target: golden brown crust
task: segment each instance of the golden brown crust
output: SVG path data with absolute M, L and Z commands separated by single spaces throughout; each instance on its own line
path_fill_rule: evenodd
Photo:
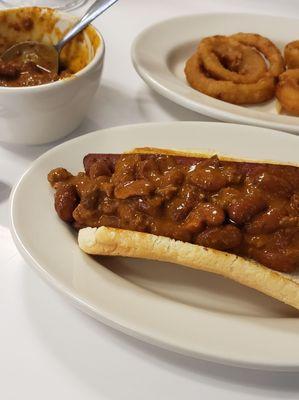
M 299 68 L 299 40 L 295 40 L 297 41 L 293 41 L 287 44 L 284 49 L 284 54 L 285 62 L 289 70 L 290 69 Z
M 266 57 L 269 63 L 269 71 L 274 77 L 278 77 L 285 70 L 285 66 L 283 58 L 278 48 L 274 44 L 274 43 L 267 38 L 255 33 L 246 33 L 240 32 L 229 36 L 244 45 L 256 48 L 260 52 Z
M 295 69 L 290 69 L 280 75 L 278 83 L 276 89 L 276 96 L 282 108 L 282 111 L 284 111 L 291 115 L 298 116 L 299 114 L 299 86 L 298 82 L 299 76 L 299 68 Z
M 150 259 L 173 263 L 199 270 L 211 272 L 226 277 L 246 286 L 253 288 L 263 293 L 298 309 L 299 309 L 299 281 L 293 276 L 277 272 L 253 261 L 228 253 L 206 248 L 201 246 L 183 242 L 160 236 L 132 231 L 103 227 L 98 228 L 84 228 L 79 231 L 78 241 L 81 249 L 88 254 L 100 255 L 119 256 Z
M 256 104 L 264 102 L 274 97 L 275 91 L 275 78 L 270 72 L 266 72 L 260 79 L 253 83 L 235 83 L 231 81 L 218 80 L 213 78 L 208 75 L 204 68 L 202 59 L 200 53 L 195 53 L 187 60 L 184 71 L 187 81 L 192 88 L 208 96 L 230 103 L 239 105 L 250 104 Z

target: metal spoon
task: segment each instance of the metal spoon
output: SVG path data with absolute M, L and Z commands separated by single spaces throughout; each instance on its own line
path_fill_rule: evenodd
M 48 45 L 34 41 L 27 41 L 18 43 L 10 47 L 1 55 L 1 59 L 6 62 L 11 61 L 24 61 L 22 62 L 30 61 L 35 63 L 39 67 L 50 72 L 58 72 L 59 68 L 59 55 L 62 49 L 65 45 L 68 42 L 75 36 L 85 28 L 97 17 L 104 12 L 111 6 L 119 0 L 96 0 L 81 19 L 76 23 L 56 45 Z

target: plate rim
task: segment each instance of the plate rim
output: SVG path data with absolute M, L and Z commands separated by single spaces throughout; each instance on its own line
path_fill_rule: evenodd
M 238 115 L 234 111 L 222 110 L 216 107 L 207 105 L 186 97 L 182 94 L 178 93 L 157 81 L 154 75 L 138 61 L 138 47 L 146 35 L 159 27 L 178 20 L 217 17 L 224 17 L 231 16 L 245 18 L 259 18 L 276 19 L 288 21 L 290 20 L 299 22 L 299 18 L 283 16 L 254 13 L 230 12 L 205 12 L 207 13 L 187 14 L 161 20 L 150 25 L 140 31 L 134 39 L 131 46 L 131 60 L 135 70 L 141 79 L 152 89 L 160 95 L 177 104 L 185 108 L 193 111 L 199 114 L 213 118 L 219 121 L 249 125 L 262 127 L 270 129 L 282 130 L 294 134 L 299 134 L 299 123 L 297 127 L 294 120 L 294 124 L 273 121 L 268 121 L 251 116 Z M 262 119 L 264 112 L 256 110 Z M 297 118 L 299 122 L 299 117 L 287 116 L 293 118 Z
M 122 324 L 118 321 L 113 320 L 113 316 L 109 316 L 91 305 L 79 295 L 74 293 L 66 286 L 53 277 L 30 253 L 23 244 L 20 236 L 17 231 L 14 220 L 15 197 L 24 179 L 36 166 L 43 158 L 47 158 L 52 153 L 54 154 L 58 148 L 67 147 L 73 143 L 88 139 L 88 137 L 98 135 L 103 131 L 125 130 L 134 127 L 141 128 L 150 125 L 154 127 L 162 126 L 169 126 L 178 124 L 183 125 L 187 124 L 194 125 L 215 125 L 214 122 L 186 121 L 170 121 L 172 122 L 131 124 L 97 130 L 70 140 L 56 146 L 50 149 L 35 160 L 30 166 L 22 175 L 14 187 L 10 197 L 10 229 L 15 245 L 27 263 L 33 269 L 51 286 L 69 300 L 79 309 L 99 321 L 126 334 L 138 339 L 165 349 L 181 354 L 226 365 L 236 366 L 246 368 L 279 371 L 299 371 L 299 362 L 294 362 L 282 364 L 254 362 L 241 359 L 233 359 L 221 356 L 204 353 L 195 353 L 177 345 L 170 344 L 158 337 L 135 330 L 126 325 Z M 296 136 L 287 133 L 256 127 L 248 127 L 254 130 L 258 129 L 279 135 L 281 134 L 289 136 L 293 140 L 297 140 Z M 221 125 L 229 126 L 234 125 L 242 129 L 242 127 L 238 124 L 216 123 L 218 127 Z

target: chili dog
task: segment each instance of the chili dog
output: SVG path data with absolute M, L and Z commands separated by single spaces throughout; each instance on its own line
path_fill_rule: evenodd
M 242 161 L 158 149 L 144 148 L 123 155 L 89 154 L 84 159 L 85 172 L 74 176 L 61 167 L 49 172 L 48 179 L 55 190 L 55 208 L 61 219 L 73 225 L 79 232 L 78 238 L 80 249 L 90 254 L 138 257 L 171 262 L 219 274 L 260 291 L 299 309 L 299 285 L 295 273 L 299 265 L 299 167 L 294 165 L 280 165 L 272 163 Z

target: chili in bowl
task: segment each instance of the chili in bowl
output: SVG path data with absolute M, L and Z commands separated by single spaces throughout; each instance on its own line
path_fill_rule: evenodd
M 31 58 L 27 60 L 6 62 L 0 59 L 0 141 L 23 144 L 41 144 L 51 142 L 62 138 L 71 132 L 81 123 L 98 88 L 104 60 L 104 42 L 100 33 L 93 26 L 89 26 L 65 46 L 60 55 L 60 68 L 57 74 L 37 66 Z M 48 8 L 28 7 L 0 11 L 0 55 L 13 44 L 26 41 L 36 41 L 48 44 L 55 44 L 77 20 L 73 17 Z

